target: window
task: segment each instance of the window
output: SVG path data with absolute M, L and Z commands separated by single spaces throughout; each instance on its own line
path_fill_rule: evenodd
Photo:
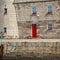
M 36 7 L 32 7 L 32 12 L 35 13 L 37 12 Z
M 48 7 L 48 11 L 46 15 L 46 16 L 53 15 L 52 12 L 52 6 L 50 4 Z
M 18 3 L 17 5 L 18 11 L 20 9 L 20 5 Z
M 7 8 L 4 8 L 4 14 L 7 14 Z
M 5 26 L 4 28 L 4 33 L 8 32 L 7 31 L 7 28 Z
M 50 4 L 48 7 L 48 12 L 52 12 L 52 6 Z
M 52 24 L 48 24 L 48 30 L 52 30 Z

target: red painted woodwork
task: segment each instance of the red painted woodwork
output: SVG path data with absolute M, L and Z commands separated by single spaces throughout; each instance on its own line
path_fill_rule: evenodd
M 36 24 L 32 24 L 32 38 L 36 38 L 37 36 L 37 28 Z

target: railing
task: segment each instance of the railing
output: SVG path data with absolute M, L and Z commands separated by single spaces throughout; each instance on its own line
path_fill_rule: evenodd
M 26 52 L 31 53 L 31 52 L 36 53 L 43 53 L 44 54 L 45 53 L 50 54 L 48 53 L 53 54 L 60 54 L 60 39 L 11 39 L 13 40 L 9 39 L 10 40 L 4 39 L 6 40 L 0 40 L 1 44 L 5 45 L 4 46 L 4 54 L 11 53 L 16 53 L 21 52 L 19 53 L 23 52 L 21 53 L 25 52 L 24 53 Z

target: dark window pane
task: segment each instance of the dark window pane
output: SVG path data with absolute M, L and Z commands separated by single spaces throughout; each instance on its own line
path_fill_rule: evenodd
M 4 28 L 4 33 L 8 32 L 7 31 L 7 28 L 5 26 Z
M 52 24 L 48 24 L 48 30 L 51 30 L 52 28 Z
M 7 8 L 4 8 L 4 14 L 7 14 Z

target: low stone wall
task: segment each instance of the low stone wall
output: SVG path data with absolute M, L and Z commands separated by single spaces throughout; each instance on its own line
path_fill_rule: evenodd
M 21 54 L 21 53 L 55 54 L 56 55 L 56 54 L 60 54 L 60 39 L 2 39 L 2 40 L 0 40 L 0 44 L 3 44 L 4 47 L 4 55 L 8 53 L 12 55 L 15 54 L 15 53 L 18 54 L 18 53 Z M 12 54 L 11 53 L 12 53 Z
M 10 42 L 4 43 L 3 41 L 4 45 L 4 54 L 9 53 L 19 53 L 17 52 L 24 53 L 39 53 L 42 54 L 40 53 L 45 54 L 43 53 L 50 54 L 60 54 L 60 42 Z

